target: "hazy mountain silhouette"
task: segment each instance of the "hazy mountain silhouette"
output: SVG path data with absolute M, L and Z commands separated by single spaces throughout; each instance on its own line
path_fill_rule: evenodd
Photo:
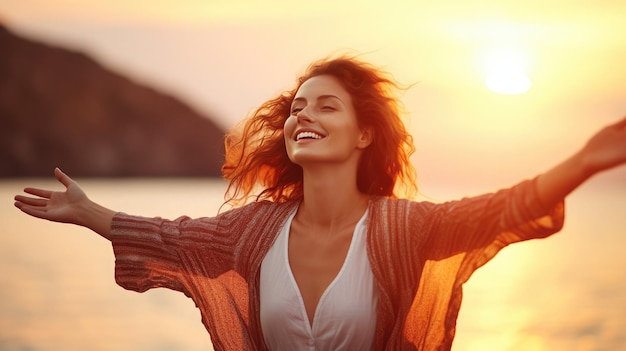
M 131 80 L 106 68 L 83 53 L 48 45 L 18 36 L 0 23 L 0 177 L 50 176 L 54 167 L 59 166 L 74 176 L 219 176 L 223 157 L 223 131 L 210 119 L 198 113 L 177 99 Z

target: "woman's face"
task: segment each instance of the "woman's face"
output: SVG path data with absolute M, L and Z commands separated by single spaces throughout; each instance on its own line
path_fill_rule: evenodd
M 327 75 L 311 77 L 301 85 L 296 94 L 292 103 L 290 117 L 285 121 L 284 128 L 285 142 L 288 155 L 291 161 L 302 166 L 314 163 L 339 163 L 351 160 L 358 160 L 362 150 L 369 145 L 371 133 L 365 132 L 359 127 L 351 96 L 334 76 Z

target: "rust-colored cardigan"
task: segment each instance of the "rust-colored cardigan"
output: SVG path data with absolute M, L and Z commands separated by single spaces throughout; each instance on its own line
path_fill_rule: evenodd
M 545 237 L 562 229 L 564 208 L 562 201 L 553 209 L 544 209 L 536 195 L 534 179 L 495 193 L 438 204 L 380 197 L 371 199 L 367 222 L 367 244 L 369 260 L 380 292 L 374 350 L 450 350 L 454 336 L 456 320 L 462 299 L 462 285 L 476 269 L 484 264 L 506 245 L 523 240 Z M 160 218 L 145 218 L 118 213 L 113 219 L 111 233 L 116 262 L 115 274 L 117 283 L 125 288 L 141 292 L 157 287 L 165 287 L 183 292 L 192 299 L 200 310 L 203 322 L 210 334 L 215 350 L 265 350 L 259 315 L 259 274 L 262 261 L 288 216 L 299 207 L 296 201 L 280 204 L 265 201 L 253 203 L 209 218 L 191 219 L 183 216 L 171 222 Z

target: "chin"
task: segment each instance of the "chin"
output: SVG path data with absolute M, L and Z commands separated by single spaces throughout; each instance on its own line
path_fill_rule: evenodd
M 330 162 L 329 158 L 320 156 L 322 155 L 303 152 L 298 152 L 289 155 L 289 158 L 292 162 L 301 166 L 308 164 L 324 162 Z

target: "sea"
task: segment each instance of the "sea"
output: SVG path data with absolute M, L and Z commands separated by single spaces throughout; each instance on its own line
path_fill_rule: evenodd
M 572 193 L 566 201 L 566 222 L 563 230 L 552 237 L 510 245 L 474 274 L 464 288 L 464 296 L 452 351 L 626 351 L 626 182 L 591 181 Z M 180 293 L 162 289 L 139 293 L 125 290 L 115 284 L 113 252 L 109 242 L 84 228 L 31 218 L 13 207 L 13 196 L 27 186 L 61 189 L 59 184 L 49 179 L 4 179 L 0 184 L 0 351 L 57 351 L 78 350 L 107 351 L 200 351 L 213 350 L 210 338 L 200 321 L 200 315 L 193 302 Z M 138 215 L 174 218 L 184 214 L 194 217 L 215 215 L 220 210 L 226 185 L 223 180 L 193 178 L 79 179 L 90 198 L 112 209 Z M 430 194 L 447 194 L 434 189 Z

